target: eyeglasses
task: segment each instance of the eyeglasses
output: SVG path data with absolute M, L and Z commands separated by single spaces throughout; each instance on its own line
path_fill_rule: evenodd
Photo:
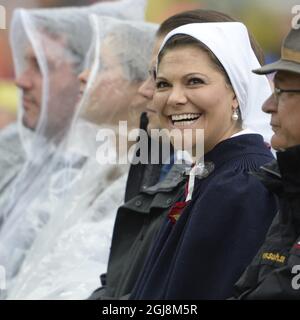
M 300 93 L 300 89 L 283 89 L 276 87 L 274 89 L 274 97 L 277 104 L 279 101 L 280 95 L 283 93 Z

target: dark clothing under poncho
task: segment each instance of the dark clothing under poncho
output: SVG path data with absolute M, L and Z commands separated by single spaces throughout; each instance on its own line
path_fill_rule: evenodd
M 261 166 L 274 158 L 264 143 L 262 137 L 256 134 L 245 134 L 221 142 L 211 151 L 205 155 L 205 162 L 211 170 L 209 176 L 196 178 L 192 199 L 174 225 L 168 217 L 164 222 L 148 256 L 146 263 L 130 299 L 224 299 L 232 295 L 234 284 L 255 255 L 263 241 L 266 233 L 277 211 L 276 199 L 250 172 L 255 171 Z

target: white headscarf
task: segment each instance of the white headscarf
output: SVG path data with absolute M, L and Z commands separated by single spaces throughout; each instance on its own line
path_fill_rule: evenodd
M 272 135 L 270 124 L 270 116 L 264 113 L 261 109 L 262 105 L 272 92 L 270 85 L 266 76 L 262 76 L 252 73 L 252 70 L 260 67 L 260 64 L 252 49 L 249 38 L 247 29 L 244 24 L 237 22 L 219 22 L 215 23 L 194 23 L 185 25 L 172 30 L 165 38 L 162 44 L 159 52 L 163 49 L 167 41 L 173 36 L 179 34 L 186 34 L 200 41 L 210 49 L 222 64 L 228 75 L 237 98 L 243 122 L 243 127 L 263 135 L 265 142 L 269 142 Z

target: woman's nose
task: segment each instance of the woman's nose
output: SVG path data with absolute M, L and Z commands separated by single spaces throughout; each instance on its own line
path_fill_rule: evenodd
M 179 86 L 174 86 L 171 88 L 171 92 L 168 99 L 168 105 L 175 106 L 181 106 L 186 104 L 187 102 L 187 98 L 184 90 Z

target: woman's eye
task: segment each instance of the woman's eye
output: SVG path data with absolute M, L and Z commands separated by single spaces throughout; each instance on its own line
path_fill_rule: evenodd
M 165 81 L 159 81 L 157 82 L 156 83 L 156 87 L 157 89 L 161 89 L 164 88 L 169 87 L 169 84 Z
M 198 78 L 192 78 L 188 80 L 188 84 L 193 85 L 200 84 L 204 84 L 204 81 L 202 79 Z

